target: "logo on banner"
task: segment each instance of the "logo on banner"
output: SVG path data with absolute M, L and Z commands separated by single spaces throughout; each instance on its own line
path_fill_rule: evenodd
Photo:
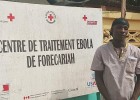
M 87 83 L 87 86 L 90 87 L 95 87 L 96 85 L 95 76 L 95 72 L 91 72 L 90 79 Z
M 6 99 L 4 100 L 9 100 L 9 84 L 4 84 L 2 85 L 1 85 L 0 98 L 0 100 Z
M 78 91 L 78 87 L 76 88 L 72 88 L 68 89 L 68 92 L 73 92 Z
M 87 82 L 87 86 L 90 87 L 95 87 L 96 85 L 96 81 L 94 80 L 95 81 L 91 81 Z
M 9 90 L 9 84 L 5 84 L 7 85 L 3 85 L 3 90 L 4 92 L 8 92 Z
M 92 72 L 91 74 L 91 78 L 92 80 L 95 79 L 95 72 Z
M 24 100 L 29 100 L 37 98 L 42 98 L 40 97 L 48 96 L 46 95 L 50 92 L 45 92 L 43 93 L 39 93 L 28 96 L 24 96 L 23 99 Z
M 83 20 L 86 21 L 87 19 L 86 15 L 84 15 Z
M 52 23 L 54 23 L 56 19 L 56 16 L 54 12 L 50 11 L 49 10 L 46 14 L 46 18 L 45 16 L 47 22 Z
M 30 96 L 26 96 L 25 95 L 24 100 L 29 100 L 30 98 Z
M 7 15 L 7 17 L 11 23 L 15 18 L 14 14 L 13 16 L 11 12 L 8 17 Z
M 11 13 L 7 14 L 9 15 L 3 17 L 3 19 L 0 19 L 0 22 L 4 23 L 13 22 L 15 20 L 15 16 Z
M 82 17 L 83 21 L 87 23 L 87 25 L 97 25 L 97 21 L 93 20 L 88 20 L 88 17 L 85 15 Z

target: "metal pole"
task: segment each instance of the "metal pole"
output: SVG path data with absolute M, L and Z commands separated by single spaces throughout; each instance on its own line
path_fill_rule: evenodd
M 126 14 L 126 0 L 121 0 L 121 18 L 125 18 Z

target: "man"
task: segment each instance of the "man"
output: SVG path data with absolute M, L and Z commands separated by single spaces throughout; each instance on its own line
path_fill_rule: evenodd
M 97 49 L 92 62 L 91 70 L 95 71 L 95 79 L 99 90 L 105 99 L 106 100 L 137 100 L 139 95 L 140 95 L 140 49 L 130 44 L 127 44 L 126 41 L 126 37 L 128 33 L 129 24 L 128 21 L 122 18 L 118 18 L 113 21 L 110 33 L 113 38 L 109 43 L 101 46 Z

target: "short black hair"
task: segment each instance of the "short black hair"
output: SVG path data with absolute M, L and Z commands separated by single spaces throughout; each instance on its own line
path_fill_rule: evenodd
M 118 18 L 116 19 L 112 22 L 111 30 L 110 31 L 110 35 L 112 35 L 112 30 L 113 26 L 118 25 L 119 24 L 128 26 L 129 29 L 129 23 L 126 19 L 122 18 Z

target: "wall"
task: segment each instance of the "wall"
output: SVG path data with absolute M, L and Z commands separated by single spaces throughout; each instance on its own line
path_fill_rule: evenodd
M 140 29 L 139 27 L 140 23 L 139 25 L 140 21 L 140 13 L 127 12 L 126 14 L 126 18 L 129 22 L 130 26 L 129 31 L 127 38 L 127 42 L 128 42 L 136 46 L 140 47 Z M 119 18 L 121 15 L 121 13 L 117 11 L 103 11 L 103 25 L 104 39 L 104 43 L 106 43 L 113 37 L 111 37 L 109 32 L 110 30 L 112 21 L 116 18 Z

